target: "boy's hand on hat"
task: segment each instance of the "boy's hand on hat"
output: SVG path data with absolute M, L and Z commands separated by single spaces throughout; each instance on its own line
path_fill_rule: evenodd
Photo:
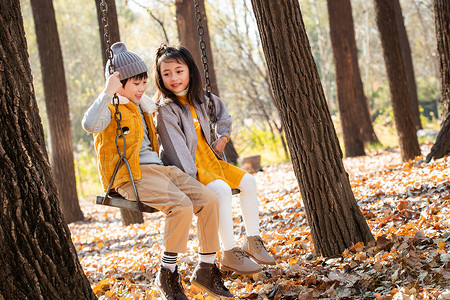
M 122 84 L 118 77 L 120 72 L 116 71 L 113 74 L 108 77 L 105 84 L 104 93 L 111 97 L 118 91 L 121 86 L 122 88 Z

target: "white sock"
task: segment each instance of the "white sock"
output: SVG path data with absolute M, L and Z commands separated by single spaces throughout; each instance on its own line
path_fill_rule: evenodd
M 200 253 L 199 256 L 199 261 L 205 263 L 214 264 L 216 259 L 216 253 L 208 253 L 204 254 Z
M 161 265 L 166 268 L 170 270 L 173 273 L 175 271 L 177 263 L 177 255 L 172 253 L 169 254 L 165 252 L 162 256 L 161 261 Z

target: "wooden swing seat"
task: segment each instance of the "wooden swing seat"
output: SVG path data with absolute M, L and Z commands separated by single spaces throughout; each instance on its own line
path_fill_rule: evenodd
M 97 195 L 96 200 L 96 204 L 104 205 L 118 208 L 122 208 L 134 211 L 141 212 L 153 213 L 159 211 L 154 208 L 144 204 L 141 201 L 141 207 L 140 209 L 137 201 L 128 200 L 116 192 L 111 192 L 105 200 L 105 194 L 101 194 Z
M 129 200 L 125 198 L 118 193 L 112 190 L 109 194 L 105 200 L 105 194 L 101 194 L 97 195 L 96 200 L 96 204 L 109 206 L 113 207 L 126 209 L 134 211 L 141 212 L 151 213 L 158 212 L 158 210 L 154 208 L 144 204 L 141 201 L 141 207 L 140 209 L 137 201 Z M 240 193 L 240 189 L 232 189 L 232 196 Z

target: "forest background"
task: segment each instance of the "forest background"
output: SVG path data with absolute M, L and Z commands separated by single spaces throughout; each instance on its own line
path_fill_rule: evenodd
M 245 0 L 205 0 L 215 69 L 221 98 L 225 101 L 234 120 L 232 138 L 237 151 L 241 157 L 258 154 L 262 156 L 262 164 L 279 163 L 289 159 L 283 150 L 279 131 L 273 130 L 282 126 L 271 96 L 271 89 L 261 45 L 250 3 Z M 100 47 L 102 40 L 99 35 L 95 2 L 91 0 L 71 1 L 53 0 L 63 55 L 68 94 L 78 193 L 80 198 L 90 198 L 101 191 L 97 173 L 93 138 L 81 128 L 81 119 L 104 85 L 104 71 Z M 373 3 L 369 1 L 355 0 L 352 5 L 360 71 L 376 134 L 384 148 L 398 146 L 382 49 L 375 18 Z M 400 1 L 413 61 L 423 128 L 438 129 L 440 87 L 432 5 L 430 0 Z M 179 43 L 175 15 L 175 1 L 127 0 L 116 1 L 121 39 L 129 49 L 141 55 L 151 69 L 153 53 L 161 42 Z M 334 124 L 341 141 L 340 119 L 337 106 L 333 56 L 329 33 L 329 25 L 326 1 L 300 0 L 303 18 Z M 22 0 L 22 10 L 36 95 L 44 128 L 48 150 L 51 151 L 38 51 L 30 3 L 26 0 Z M 152 97 L 155 88 L 150 76 L 147 94 Z

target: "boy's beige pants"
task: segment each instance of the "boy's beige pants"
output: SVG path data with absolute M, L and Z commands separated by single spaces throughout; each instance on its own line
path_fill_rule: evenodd
M 174 166 L 166 166 L 149 164 L 147 165 L 140 165 L 142 173 L 142 179 L 135 181 L 136 188 L 141 202 L 157 209 L 166 215 L 164 234 L 164 241 L 165 251 L 169 252 L 182 253 L 187 251 L 187 243 L 189 235 L 189 230 L 191 226 L 193 213 L 197 214 L 197 235 L 199 243 L 199 253 L 208 253 L 217 252 L 220 247 L 218 234 L 219 214 L 219 201 L 215 193 L 190 176 Z M 127 199 L 132 200 L 136 199 L 131 182 L 127 182 L 115 188 L 117 192 Z

